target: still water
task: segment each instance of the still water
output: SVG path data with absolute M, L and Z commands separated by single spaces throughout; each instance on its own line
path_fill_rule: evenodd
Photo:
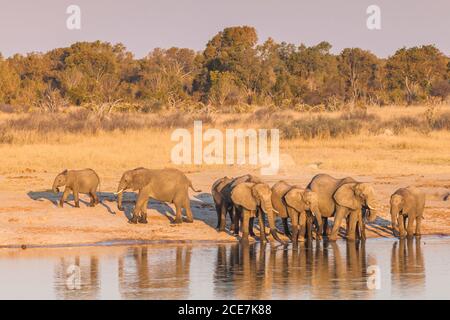
M 0 299 L 450 299 L 450 237 L 424 237 L 420 240 L 368 239 L 365 244 L 348 242 L 302 244 L 296 251 L 290 246 L 252 244 L 245 246 L 237 244 L 149 245 L 20 249 L 0 249 Z

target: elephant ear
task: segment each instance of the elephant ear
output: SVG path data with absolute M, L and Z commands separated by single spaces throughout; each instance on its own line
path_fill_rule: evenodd
M 355 190 L 355 188 L 356 184 L 352 183 L 347 183 L 338 188 L 338 190 L 334 193 L 333 197 L 337 204 L 344 207 L 349 208 L 353 210 L 356 210 L 360 204 L 356 197 Z
M 231 194 L 231 198 L 234 204 L 241 206 L 246 209 L 249 210 L 256 210 L 258 206 L 257 202 L 252 193 L 252 188 L 253 184 L 243 183 L 240 184 L 234 188 Z
M 298 212 L 303 212 L 305 208 L 305 206 L 303 198 L 303 194 L 302 190 L 295 188 L 294 188 L 289 191 L 288 191 L 284 197 L 286 204 L 290 207 L 294 209 Z
M 132 177 L 132 181 L 130 184 L 133 190 L 138 190 L 142 189 L 145 185 L 149 183 L 149 177 L 141 172 L 137 171 L 139 172 L 135 172 Z

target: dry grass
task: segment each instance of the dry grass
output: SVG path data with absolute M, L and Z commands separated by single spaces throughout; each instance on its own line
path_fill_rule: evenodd
M 280 128 L 284 136 L 291 139 L 282 139 L 280 152 L 284 158 L 289 158 L 299 169 L 311 163 L 320 163 L 319 169 L 358 174 L 429 174 L 450 173 L 450 114 L 446 106 L 427 119 L 425 107 L 398 108 L 372 108 L 367 112 L 314 114 L 263 110 L 253 114 L 229 115 L 191 114 L 187 115 L 113 114 L 100 120 L 85 112 L 53 115 L 24 115 L 0 113 L 0 162 L 1 174 L 22 173 L 28 170 L 39 172 L 57 172 L 65 168 L 93 167 L 103 175 L 113 175 L 126 169 L 139 166 L 156 167 L 171 166 L 170 151 L 175 142 L 170 142 L 170 135 L 173 129 L 179 127 L 192 128 L 193 119 L 203 119 L 205 126 L 244 128 L 249 127 Z M 212 167 L 207 165 L 197 166 L 192 165 L 182 168 L 186 170 L 204 170 Z

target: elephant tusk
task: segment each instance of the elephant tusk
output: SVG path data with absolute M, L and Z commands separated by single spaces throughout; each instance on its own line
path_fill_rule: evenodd
M 367 205 L 367 207 L 371 210 L 375 210 L 376 208 L 370 205 Z
M 124 192 L 125 189 L 122 189 L 116 193 L 115 194 L 116 196 L 119 195 Z

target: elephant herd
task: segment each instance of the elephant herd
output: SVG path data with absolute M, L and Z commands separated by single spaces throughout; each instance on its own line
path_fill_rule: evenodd
M 284 181 L 279 181 L 271 187 L 256 176 L 248 174 L 234 178 L 224 177 L 214 182 L 211 189 L 217 215 L 217 229 L 225 232 L 227 215 L 231 221 L 230 231 L 237 235 L 242 231 L 242 241 L 248 241 L 249 235 L 254 236 L 254 219 L 258 218 L 260 241 L 266 241 L 266 217 L 272 237 L 279 242 L 284 243 L 279 237 L 275 222 L 277 217 L 282 219 L 285 235 L 289 237 L 294 244 L 315 238 L 319 240 L 326 236 L 331 242 L 337 239 L 341 223 L 345 218 L 348 240 L 365 239 L 365 223 L 375 221 L 378 213 L 374 187 L 369 183 L 359 182 L 349 177 L 337 179 L 325 174 L 319 174 L 313 177 L 307 186 L 291 185 Z M 139 223 L 147 223 L 147 205 L 149 198 L 174 204 L 176 211 L 175 223 L 182 223 L 182 209 L 186 210 L 186 222 L 193 223 L 193 218 L 188 189 L 198 192 L 184 173 L 176 169 L 148 169 L 140 167 L 123 173 L 116 192 L 118 209 L 122 210 L 123 192 L 127 190 L 138 191 L 136 202 L 129 222 L 134 224 Z M 414 187 L 399 188 L 390 198 L 390 208 L 393 236 L 406 237 L 419 236 L 425 203 L 425 194 Z M 65 170 L 56 176 L 52 188 L 53 192 L 59 192 L 59 188 L 66 186 L 58 205 L 62 206 L 72 192 L 75 206 L 79 208 L 79 193 L 89 194 L 91 200 L 90 205 L 94 206 L 100 202 L 97 193 L 101 180 L 93 169 Z M 335 219 L 330 233 L 328 229 L 328 220 L 331 216 Z
M 258 217 L 261 241 L 266 241 L 265 228 L 265 218 L 267 217 L 271 235 L 278 241 L 283 242 L 279 237 L 275 225 L 275 218 L 279 216 L 283 220 L 284 233 L 295 243 L 313 239 L 313 231 L 317 240 L 327 237 L 331 241 L 336 241 L 341 223 L 345 218 L 347 229 L 347 240 L 366 239 L 365 222 L 374 222 L 378 213 L 375 191 L 371 183 L 359 182 L 350 177 L 339 179 L 334 178 L 326 174 L 319 174 L 313 177 L 306 188 L 296 185 L 291 185 L 284 181 L 277 182 L 271 187 L 255 176 L 249 174 L 235 178 L 223 177 L 214 182 L 211 191 L 217 214 L 217 227 L 219 231 L 225 231 L 226 216 L 230 216 L 231 224 L 230 229 L 235 235 L 239 234 L 241 223 L 242 239 L 247 242 L 249 235 L 254 236 L 253 227 L 253 218 Z M 393 234 L 397 235 L 397 226 L 400 238 L 415 236 L 420 236 L 420 231 L 425 202 L 425 195 L 419 190 L 413 187 L 398 189 L 391 197 L 391 217 Z M 335 219 L 332 229 L 328 234 L 328 220 L 331 216 Z M 416 225 L 415 233 L 413 226 L 415 221 Z M 290 219 L 291 230 L 288 228 Z

